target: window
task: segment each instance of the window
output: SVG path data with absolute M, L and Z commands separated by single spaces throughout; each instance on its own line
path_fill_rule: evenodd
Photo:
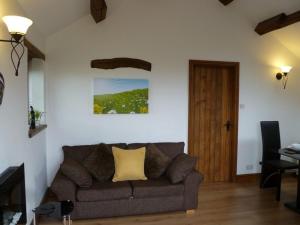
M 47 127 L 46 123 L 45 102 L 45 73 L 44 75 L 45 67 L 45 55 L 37 48 L 33 45 L 25 38 L 24 43 L 27 48 L 28 54 L 28 110 L 29 132 L 29 136 L 30 138 L 37 134 L 43 130 Z M 33 128 L 31 120 L 33 114 L 32 110 L 34 111 L 35 127 Z
M 30 111 L 30 106 L 32 106 L 35 112 L 36 125 L 38 128 L 38 126 L 46 123 L 45 116 L 45 86 L 44 81 L 45 83 L 44 74 L 44 61 L 35 57 L 28 62 L 28 81 L 29 89 L 28 87 L 29 93 L 29 109 Z

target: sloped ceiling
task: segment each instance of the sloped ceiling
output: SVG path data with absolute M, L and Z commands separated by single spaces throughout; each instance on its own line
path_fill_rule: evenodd
M 41 32 L 46 36 L 48 36 L 60 30 L 86 15 L 90 13 L 89 7 L 90 1 L 88 0 L 18 0 L 24 10 L 34 21 Z M 254 31 L 255 26 L 260 22 L 264 20 L 284 12 L 284 13 L 289 14 L 294 12 L 300 10 L 300 0 L 236 0 L 223 10 L 231 10 L 235 13 L 239 13 L 245 16 Z M 278 40 L 293 53 L 300 58 L 300 23 L 282 29 L 265 35 L 271 35 Z M 216 1 L 218 4 L 218 0 L 197 0 L 200 1 Z
M 18 0 L 21 6 L 26 13 L 34 22 L 37 27 L 40 31 L 42 33 L 46 36 L 48 36 L 58 31 L 71 24 L 82 17 L 89 14 L 90 10 L 89 4 L 90 0 Z
M 260 22 L 264 20 L 272 17 L 282 13 L 290 14 L 300 10 L 300 0 L 235 0 L 230 7 L 246 16 L 254 30 L 255 26 Z M 287 48 L 295 55 L 300 59 L 300 23 L 298 23 L 287 27 L 270 33 L 265 35 L 270 35 L 277 39 L 280 42 Z M 264 36 L 261 37 L 264 38 Z
M 276 38 L 287 48 L 300 59 L 300 23 L 298 23 L 293 25 L 277 31 L 273 34 L 275 38 Z

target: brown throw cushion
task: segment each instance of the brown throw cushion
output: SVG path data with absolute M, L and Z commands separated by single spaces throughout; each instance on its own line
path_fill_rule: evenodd
M 99 144 L 99 146 L 93 151 L 90 154 L 83 162 L 83 166 L 89 171 L 96 180 L 101 181 L 106 181 L 110 179 L 111 179 L 114 174 L 114 159 L 112 153 L 106 144 Z
M 153 144 L 148 144 L 147 147 L 145 163 L 145 175 L 150 179 L 157 179 L 161 177 L 165 172 L 171 161 L 171 159 L 165 154 L 161 151 Z
M 91 187 L 93 182 L 92 177 L 88 172 L 81 164 L 76 161 L 72 159 L 66 159 L 61 166 L 61 170 L 63 174 L 75 183 L 80 187 L 84 187 L 86 188 Z
M 167 171 L 167 176 L 171 182 L 171 183 L 175 184 L 183 181 L 188 174 L 193 170 L 196 164 L 197 160 L 195 157 L 192 157 L 186 154 L 182 153 L 175 158 L 169 167 Z

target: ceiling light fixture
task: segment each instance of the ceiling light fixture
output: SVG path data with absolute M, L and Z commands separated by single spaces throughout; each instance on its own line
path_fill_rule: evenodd
M 277 80 L 282 80 L 283 85 L 283 89 L 286 89 L 286 87 L 288 79 L 288 75 L 289 73 L 292 69 L 292 67 L 290 66 L 281 66 L 280 69 L 281 67 L 281 72 L 277 73 L 276 76 Z
M 18 16 L 4 16 L 2 19 L 3 21 L 6 25 L 9 32 L 11 36 L 11 40 L 0 40 L 0 42 L 6 42 L 11 43 L 12 48 L 11 55 L 11 60 L 15 70 L 15 75 L 18 76 L 18 69 L 19 71 L 20 62 L 24 54 L 24 48 L 23 41 L 29 27 L 31 26 L 33 22 L 29 19 L 24 17 Z

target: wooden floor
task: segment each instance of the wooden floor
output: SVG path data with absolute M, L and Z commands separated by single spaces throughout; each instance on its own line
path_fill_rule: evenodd
M 207 184 L 201 185 L 199 193 L 199 207 L 194 214 L 188 215 L 183 212 L 172 213 L 156 215 L 137 216 L 107 219 L 83 220 L 73 221 L 73 225 L 170 225 L 257 225 L 300 225 L 300 215 L 293 212 L 284 207 L 283 203 L 287 201 L 293 201 L 296 197 L 296 178 L 289 178 L 284 181 L 282 189 L 282 202 L 275 202 L 275 190 L 270 189 L 260 190 L 256 183 L 245 183 L 241 184 L 231 183 L 223 183 Z M 61 225 L 60 221 L 47 220 L 43 219 L 40 224 L 55 225 Z

